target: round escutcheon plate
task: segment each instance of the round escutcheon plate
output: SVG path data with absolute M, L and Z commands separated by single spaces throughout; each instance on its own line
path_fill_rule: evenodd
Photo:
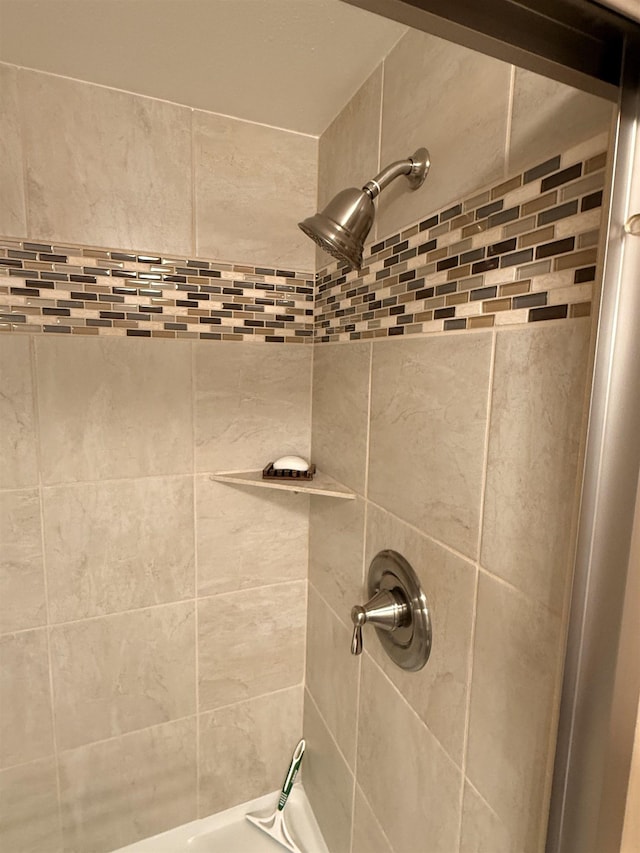
M 409 606 L 411 619 L 409 623 L 392 631 L 386 631 L 376 627 L 376 632 L 383 647 L 391 659 L 401 668 L 412 671 L 420 670 L 427 662 L 430 654 L 432 642 L 432 630 L 430 610 L 416 574 L 412 567 L 402 555 L 392 550 L 382 550 L 374 557 L 369 567 L 368 578 L 368 592 L 370 597 L 382 589 L 394 590 L 403 596 Z

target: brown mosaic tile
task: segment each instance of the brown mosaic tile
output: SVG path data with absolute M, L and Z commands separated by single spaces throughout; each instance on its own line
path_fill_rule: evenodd
M 604 172 L 599 172 L 587 176 L 570 184 L 562 189 L 560 193 L 560 197 L 561 201 L 565 201 L 585 195 L 587 195 L 604 187 Z
M 597 257 L 597 248 L 584 249 L 585 250 L 562 256 L 554 259 L 553 266 L 556 271 L 575 268 L 585 266 L 596 263 Z
M 607 161 L 607 152 L 602 152 L 586 160 L 584 166 L 584 173 L 588 174 L 605 168 Z
M 449 254 L 454 255 L 458 255 L 467 251 L 471 249 L 473 242 L 471 238 L 467 238 L 451 244 L 448 248 Z
M 586 160 L 560 170 L 560 156 L 431 215 L 367 246 L 367 267 L 354 272 L 335 262 L 313 275 L 299 271 L 90 247 L 56 245 L 15 240 L 0 240 L 0 330 L 120 336 L 292 343 L 344 341 L 468 329 L 580 315 L 574 304 L 589 305 L 589 291 L 596 276 L 595 259 L 603 180 L 597 149 L 585 147 Z
M 226 328 L 226 333 L 241 333 L 250 340 L 254 333 L 253 324 L 264 325 L 282 337 L 300 339 L 313 336 L 313 275 L 293 271 L 267 270 L 273 277 L 255 275 L 258 268 L 246 267 L 251 273 L 232 271 L 232 264 L 224 265 L 205 260 L 183 259 L 163 259 L 159 256 L 112 250 L 0 240 L 4 255 L 14 243 L 23 256 L 16 267 L 25 286 L 7 288 L 7 293 L 26 319 L 27 312 L 46 315 L 49 319 L 40 329 L 46 332 L 69 333 L 78 328 L 88 329 L 87 334 L 125 334 L 142 336 L 176 337 L 171 324 L 185 328 L 186 324 L 206 320 L 196 335 L 211 337 L 210 326 L 220 326 L 219 338 L 224 326 L 239 325 L 242 331 Z M 263 307 L 254 305 L 254 287 L 260 288 L 256 293 L 275 292 L 287 297 L 277 301 L 283 315 L 255 312 Z M 214 311 L 225 302 L 238 311 Z M 227 267 L 227 272 L 213 270 L 214 266 Z M 34 261 L 35 252 L 39 252 L 40 261 Z M 261 284 L 253 284 L 256 278 L 261 278 Z M 211 317 L 212 311 L 221 317 Z
M 445 297 L 445 305 L 449 306 L 454 305 L 467 303 L 469 300 L 469 291 L 463 292 L 450 294 Z
M 467 264 L 468 265 L 457 267 L 452 269 L 447 272 L 447 280 L 450 281 L 456 280 L 470 275 L 472 270 L 471 265 Z
M 484 282 L 484 276 L 474 276 L 472 277 L 458 282 L 458 290 L 470 290 L 478 288 L 482 286 Z
M 488 229 L 488 220 L 480 220 L 462 228 L 462 237 L 474 236 Z
M 421 322 L 428 322 L 433 320 L 433 310 L 425 310 L 427 311 L 417 312 L 414 316 L 414 320 Z
M 512 296 L 521 295 L 529 292 L 531 281 L 527 280 L 503 284 L 499 286 L 499 296 Z
M 490 201 L 491 197 L 490 191 L 485 191 L 471 198 L 467 201 L 463 203 L 463 209 L 466 211 L 472 210 L 481 206 L 485 204 Z
M 522 205 L 522 214 L 525 216 L 532 214 L 553 206 L 557 203 L 558 193 L 555 189 L 554 191 L 546 193 Z
M 493 314 L 485 314 L 487 315 L 469 317 L 467 326 L 471 329 L 493 327 L 495 318 Z
M 436 238 L 439 236 L 441 236 L 450 231 L 451 223 L 448 221 L 430 229 L 428 233 L 430 238 Z
M 495 299 L 483 302 L 482 307 L 483 313 L 489 313 L 505 311 L 511 309 L 511 299 L 507 298 L 500 299 Z
M 523 180 L 522 175 L 519 175 L 506 181 L 495 187 L 491 191 L 491 200 L 497 199 L 518 188 L 522 185 Z
M 590 231 L 583 234 L 579 235 L 578 240 L 578 248 L 585 248 L 593 246 L 597 246 L 599 239 L 599 230 Z
M 474 221 L 475 217 L 473 212 L 469 212 L 461 215 L 457 217 L 451 221 L 451 229 L 454 230 L 462 227 Z
M 523 266 L 518 269 L 517 276 L 520 279 L 529 278 L 540 275 L 545 275 L 551 271 L 551 261 L 545 260 Z
M 570 316 L 574 318 L 590 316 L 591 314 L 591 302 L 580 302 L 582 303 L 577 303 L 570 306 Z
M 543 243 L 548 242 L 553 240 L 555 235 L 555 228 L 551 225 L 522 235 L 518 239 L 518 248 L 524 248 L 534 246 Z
M 441 248 L 430 251 L 427 255 L 427 260 L 432 261 L 437 261 L 446 258 L 448 254 L 448 248 Z

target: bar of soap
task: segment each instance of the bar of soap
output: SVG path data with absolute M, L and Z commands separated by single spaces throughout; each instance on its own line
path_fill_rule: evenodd
M 289 455 L 290 456 L 284 456 L 276 460 L 273 464 L 274 470 L 292 470 L 305 472 L 309 470 L 309 463 L 304 459 L 302 457 Z

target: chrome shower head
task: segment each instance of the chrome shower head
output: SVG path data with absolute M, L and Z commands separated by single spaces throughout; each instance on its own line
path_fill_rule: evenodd
M 353 269 L 361 269 L 364 244 L 373 223 L 375 215 L 374 199 L 392 180 L 401 175 L 406 176 L 412 189 L 417 189 L 424 182 L 430 166 L 429 154 L 426 148 L 420 148 L 409 158 L 391 164 L 360 190 L 349 188 L 338 193 L 329 203 L 321 213 L 317 213 L 299 223 L 301 230 L 322 248 L 338 260 L 345 262 Z

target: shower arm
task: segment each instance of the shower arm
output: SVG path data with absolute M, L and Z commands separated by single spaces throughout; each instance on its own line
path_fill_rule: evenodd
M 374 178 L 366 183 L 362 188 L 373 201 L 385 187 L 402 174 L 406 176 L 412 189 L 418 188 L 423 182 L 430 165 L 429 155 L 426 149 L 420 147 L 412 157 L 394 162 L 385 168 Z

